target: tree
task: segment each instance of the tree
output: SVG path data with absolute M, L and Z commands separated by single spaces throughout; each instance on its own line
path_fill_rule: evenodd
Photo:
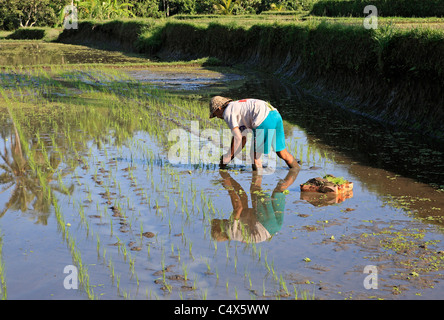
M 285 9 L 285 3 L 281 2 L 277 2 L 279 3 L 273 3 L 270 5 L 270 9 L 273 11 L 285 11 L 286 7 Z
M 158 18 L 162 16 L 162 14 L 159 10 L 160 2 L 160 0 L 134 0 L 130 2 L 133 4 L 132 11 L 136 17 L 151 17 Z
M 13 30 L 20 27 L 43 26 L 48 26 L 52 27 L 59 24 L 58 13 L 63 9 L 65 5 L 71 2 L 70 0 L 0 0 L 0 29 Z
M 165 16 L 168 17 L 169 15 L 169 0 L 162 0 L 163 4 L 163 11 L 165 12 Z
M 169 0 L 170 4 L 170 13 L 171 15 L 176 14 L 195 14 L 196 12 L 196 0 Z
M 214 0 L 198 0 L 200 1 L 196 1 L 196 13 L 201 14 L 208 14 L 213 12 L 213 6 Z
M 42 25 L 52 24 L 52 25 L 56 23 L 57 19 L 54 11 L 49 4 L 50 4 L 50 0 L 22 0 L 18 3 L 17 8 L 20 12 L 18 17 L 19 21 L 20 27 L 31 27 L 39 23 Z
M 261 0 L 238 0 L 238 5 L 236 9 L 235 14 L 249 14 L 253 13 L 254 14 L 260 12 L 261 2 Z
M 122 17 L 129 17 L 134 15 L 130 9 L 134 5 L 128 2 L 124 2 L 117 0 L 86 0 L 78 3 L 78 7 L 81 15 L 85 18 L 102 20 L 115 18 Z
M 220 14 L 229 15 L 233 14 L 233 11 L 237 8 L 239 1 L 240 0 L 215 0 L 215 2 L 213 5 L 215 11 Z
M 0 0 L 0 29 L 9 30 L 13 30 L 19 27 L 19 21 L 18 19 L 19 11 L 17 7 L 18 1 L 14 0 Z

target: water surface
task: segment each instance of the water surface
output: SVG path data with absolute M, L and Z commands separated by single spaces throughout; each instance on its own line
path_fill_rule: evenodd
M 371 121 L 363 117 L 332 107 L 305 94 L 298 88 L 267 76 L 220 72 L 191 67 L 187 69 L 117 69 L 80 67 L 76 69 L 24 72 L 2 72 L 0 80 L 2 84 L 1 167 L 0 221 L 2 298 L 18 299 L 347 299 L 440 299 L 443 292 L 443 191 L 442 148 L 412 135 Z M 225 124 L 217 119 L 208 120 L 208 100 L 215 93 L 238 99 L 253 97 L 267 100 L 279 109 L 284 119 L 287 147 L 302 163 L 300 171 L 290 172 L 281 160 L 268 159 L 270 174 L 257 177 L 245 160 L 222 170 L 215 164 L 201 161 L 206 147 L 222 143 L 204 135 L 206 129 L 214 129 L 222 135 Z M 353 194 L 341 197 L 300 193 L 300 183 L 328 173 L 354 182 Z M 198 150 L 191 150 L 189 163 L 176 164 L 167 155 L 176 141 L 168 138 L 172 130 L 180 130 L 182 138 L 198 143 Z M 77 265 L 81 281 L 78 289 L 66 289 L 64 267 Z M 379 287 L 367 290 L 364 285 L 367 265 L 377 266 Z
M 0 41 L 0 66 L 24 66 L 47 65 L 82 64 L 110 64 L 133 63 L 147 63 L 147 57 L 114 51 L 113 52 L 96 49 L 84 46 L 54 43 L 50 43 L 41 41 Z

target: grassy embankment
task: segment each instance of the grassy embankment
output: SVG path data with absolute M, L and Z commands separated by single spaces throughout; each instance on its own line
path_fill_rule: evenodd
M 240 64 L 253 66 L 291 78 L 324 97 L 383 121 L 399 124 L 440 139 L 444 138 L 443 117 L 444 94 L 442 84 L 444 80 L 444 32 L 428 28 L 395 28 L 393 21 L 409 22 L 412 27 L 423 21 L 441 21 L 437 18 L 384 18 L 377 30 L 368 30 L 355 23 L 363 18 L 338 18 L 334 21 L 301 15 L 268 15 L 262 20 L 249 16 L 218 19 L 212 16 L 202 18 L 179 16 L 174 19 L 156 20 L 128 20 L 101 22 L 86 21 L 79 23 L 79 30 L 66 30 L 60 36 L 59 41 L 71 43 L 87 43 L 95 45 L 110 43 L 124 49 L 158 56 L 170 60 L 214 57 L 227 64 Z
M 134 19 L 106 21 L 81 21 L 77 30 L 65 30 L 60 34 L 59 41 L 69 43 L 90 45 L 95 47 L 110 48 L 147 54 L 171 61 L 212 57 L 211 63 L 220 61 L 228 65 L 240 64 L 255 67 L 285 76 L 298 82 L 318 95 L 375 118 L 407 127 L 440 139 L 444 138 L 443 118 L 444 93 L 442 84 L 444 79 L 444 34 L 440 29 L 443 25 L 443 19 L 424 14 L 425 18 L 403 17 L 389 17 L 383 12 L 391 13 L 382 6 L 383 1 L 378 1 L 381 7 L 377 30 L 366 30 L 363 26 L 363 17 L 353 17 L 354 7 L 336 11 L 328 17 L 319 17 L 306 12 L 273 14 L 247 15 L 232 17 L 212 15 L 202 16 L 194 15 L 179 15 L 166 19 Z M 340 1 L 323 1 L 313 7 L 312 13 L 322 14 L 318 9 L 322 4 L 324 9 L 331 5 L 338 8 Z M 16 35 L 19 30 L 8 37 L 26 38 L 26 32 Z M 55 30 L 50 37 L 47 29 L 43 37 L 54 38 Z M 343 6 L 350 5 L 348 0 Z
M 312 5 L 311 12 L 312 14 L 320 16 L 345 16 L 360 17 L 363 15 L 364 9 L 367 5 L 372 5 L 376 7 L 379 16 L 390 17 L 390 16 L 405 17 L 444 17 L 444 0 L 429 0 L 425 1 L 409 0 L 375 0 L 371 1 L 357 0 L 321 0 L 316 2 Z

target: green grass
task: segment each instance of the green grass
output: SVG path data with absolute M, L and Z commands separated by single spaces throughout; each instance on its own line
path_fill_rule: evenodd
M 79 23 L 79 30 L 65 30 L 60 34 L 59 41 L 71 43 L 84 43 L 94 46 L 110 46 L 115 49 L 126 50 L 156 56 L 168 61 L 206 59 L 208 64 L 252 64 L 263 71 L 278 72 L 297 79 L 303 73 L 305 83 L 310 86 L 319 82 L 328 91 L 338 96 L 333 98 L 341 102 L 341 96 L 351 95 L 358 99 L 370 99 L 366 88 L 370 88 L 379 95 L 350 108 L 384 120 L 415 128 L 439 139 L 443 136 L 440 127 L 439 112 L 430 106 L 442 104 L 439 82 L 444 81 L 444 69 L 443 50 L 444 32 L 438 28 L 428 28 L 429 24 L 435 27 L 443 26 L 441 18 L 408 18 L 388 17 L 379 19 L 378 30 L 365 30 L 362 18 L 336 18 L 314 17 L 305 12 L 299 12 L 292 15 L 266 14 L 262 15 L 224 16 L 217 19 L 213 16 L 196 16 L 161 19 L 123 19 L 112 21 L 83 21 Z M 427 82 L 427 92 L 423 92 L 413 85 L 418 79 Z M 398 92 L 408 92 L 409 98 L 401 93 L 393 99 L 391 95 L 396 84 Z M 419 100 L 428 107 L 420 109 L 416 107 Z M 395 115 L 399 106 L 404 110 L 400 117 Z M 376 104 L 374 99 L 379 99 L 381 103 Z M 374 106 L 369 109 L 365 103 Z
M 326 175 L 326 176 L 322 177 L 330 182 L 334 183 L 334 185 L 341 185 L 349 182 L 344 178 L 342 177 L 335 177 L 330 175 Z
M 41 28 L 21 28 L 16 30 L 12 32 L 11 31 L 7 32 L 3 31 L 0 34 L 0 39 L 2 38 L 12 40 L 41 40 L 49 42 L 54 41 L 57 39 L 62 31 L 62 29 L 51 28 L 47 27 L 43 27 Z
M 349 0 L 320 0 L 314 4 L 311 10 L 311 13 L 319 16 L 353 16 L 364 17 L 364 7 L 371 4 L 377 7 L 379 16 L 424 17 L 440 17 L 444 16 L 444 0 L 431 0 L 419 2 L 415 0 L 399 0 L 395 1 L 391 0 L 373 0 L 370 4 L 368 1 L 358 0 L 351 1 Z
M 0 40 L 2 40 L 9 36 L 9 35 L 13 33 L 13 31 L 8 31 L 0 30 Z

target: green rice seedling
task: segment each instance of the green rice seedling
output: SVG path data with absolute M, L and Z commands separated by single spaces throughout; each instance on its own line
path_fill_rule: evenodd
M 197 288 L 197 276 L 195 276 L 193 281 L 193 285 L 192 286 L 193 290 L 196 290 Z
M 115 276 L 115 272 L 114 265 L 111 258 L 110 258 L 108 263 L 108 267 L 109 267 L 111 274 L 113 284 L 114 282 Z
M 128 252 L 129 256 L 129 267 L 132 275 L 134 276 L 135 272 L 135 259 L 132 259 L 131 255 Z
M 100 239 L 98 235 L 96 237 L 97 241 L 97 245 L 96 245 L 98 257 L 100 257 Z
M 7 287 L 5 277 L 6 272 L 4 260 L 3 262 L 3 249 L 2 251 L 3 245 L 3 237 L 4 236 L 0 237 L 0 296 L 1 300 L 6 300 L 7 298 Z
M 226 253 L 226 258 L 228 262 L 229 256 L 229 248 L 228 243 L 225 243 Z
M 267 260 L 267 255 L 265 252 L 264 261 L 265 265 L 269 273 L 271 270 Z
M 194 258 L 192 252 L 192 242 L 190 242 L 189 245 L 189 253 L 190 257 L 194 260 Z
M 298 290 L 297 290 L 295 285 L 293 285 L 294 296 L 294 300 L 298 300 Z
M 209 262 L 208 259 L 204 259 L 204 261 L 206 265 L 207 269 L 207 273 L 210 273 L 211 271 L 211 267 Z
M 150 290 L 150 294 L 148 294 L 148 288 L 146 288 L 145 295 L 147 299 L 151 299 L 151 288 Z
M 207 297 L 208 291 L 206 288 L 204 291 L 203 289 L 202 296 L 202 300 L 207 300 Z
M 187 281 L 188 279 L 188 272 L 186 264 L 183 261 L 182 265 L 182 269 L 184 277 L 184 280 Z
M 265 278 L 263 281 L 262 292 L 262 296 L 265 297 L 266 295 L 265 282 Z
M 290 294 L 286 285 L 286 283 L 281 274 L 280 279 L 280 284 L 286 295 L 289 296 Z
M 168 219 L 169 233 L 170 234 L 171 234 L 172 228 L 172 223 L 170 217 Z
M 116 284 L 118 293 L 120 294 L 120 282 L 121 276 L 119 275 L 117 275 L 116 280 Z

